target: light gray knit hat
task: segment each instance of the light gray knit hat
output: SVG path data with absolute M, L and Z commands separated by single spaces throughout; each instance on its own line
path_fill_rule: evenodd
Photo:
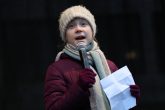
M 64 42 L 65 42 L 65 34 L 66 28 L 69 22 L 75 18 L 79 17 L 84 19 L 88 21 L 93 31 L 93 37 L 95 37 L 96 31 L 96 26 L 95 19 L 94 17 L 88 9 L 83 6 L 79 5 L 77 6 L 73 6 L 69 8 L 68 8 L 61 13 L 59 20 L 59 28 L 61 37 Z

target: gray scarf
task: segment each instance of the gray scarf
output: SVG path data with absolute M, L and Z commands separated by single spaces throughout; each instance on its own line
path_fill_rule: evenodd
M 91 94 L 90 99 L 90 105 L 92 110 L 111 110 L 110 103 L 109 103 L 107 98 L 100 84 L 100 79 L 102 79 L 108 75 L 112 73 L 111 72 L 106 59 L 103 52 L 100 49 L 98 45 L 95 41 L 93 41 L 88 45 L 86 49 L 87 49 L 87 53 L 89 56 L 88 58 L 90 63 L 94 63 L 95 67 L 96 65 L 96 71 L 91 65 L 90 68 L 97 74 L 99 74 L 96 77 L 96 82 L 93 86 L 93 87 L 89 89 Z M 80 60 L 80 58 L 78 50 L 73 46 L 69 44 L 66 44 L 65 48 L 60 52 L 58 53 L 56 57 L 56 61 L 58 61 L 62 53 L 65 53 L 75 59 Z

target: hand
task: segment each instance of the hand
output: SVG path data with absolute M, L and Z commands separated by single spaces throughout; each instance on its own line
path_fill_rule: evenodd
M 140 100 L 140 87 L 137 85 L 130 85 L 130 89 L 131 95 L 135 97 L 137 102 L 138 104 Z
M 79 73 L 79 81 L 78 82 L 81 88 L 85 90 L 86 90 L 91 87 L 92 87 L 96 80 L 95 79 L 96 74 L 90 69 L 88 68 L 84 69 Z

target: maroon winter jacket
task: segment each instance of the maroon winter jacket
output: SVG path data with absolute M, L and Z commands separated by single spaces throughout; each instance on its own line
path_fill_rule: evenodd
M 60 60 L 51 64 L 48 68 L 47 73 L 46 71 L 45 84 L 44 92 L 45 106 L 45 110 L 90 110 L 89 96 L 90 94 L 88 89 L 88 91 L 84 91 L 78 84 L 77 82 L 79 79 L 79 73 L 83 68 L 81 63 L 80 62 L 80 61 L 75 60 L 65 54 L 63 54 L 60 59 Z M 107 61 L 109 66 L 112 72 L 116 71 L 118 69 L 117 67 L 112 61 L 108 60 Z

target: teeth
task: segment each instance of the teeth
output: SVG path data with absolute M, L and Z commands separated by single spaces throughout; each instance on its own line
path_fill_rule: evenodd
M 76 40 L 80 40 L 86 38 L 83 36 L 80 36 L 76 37 Z

